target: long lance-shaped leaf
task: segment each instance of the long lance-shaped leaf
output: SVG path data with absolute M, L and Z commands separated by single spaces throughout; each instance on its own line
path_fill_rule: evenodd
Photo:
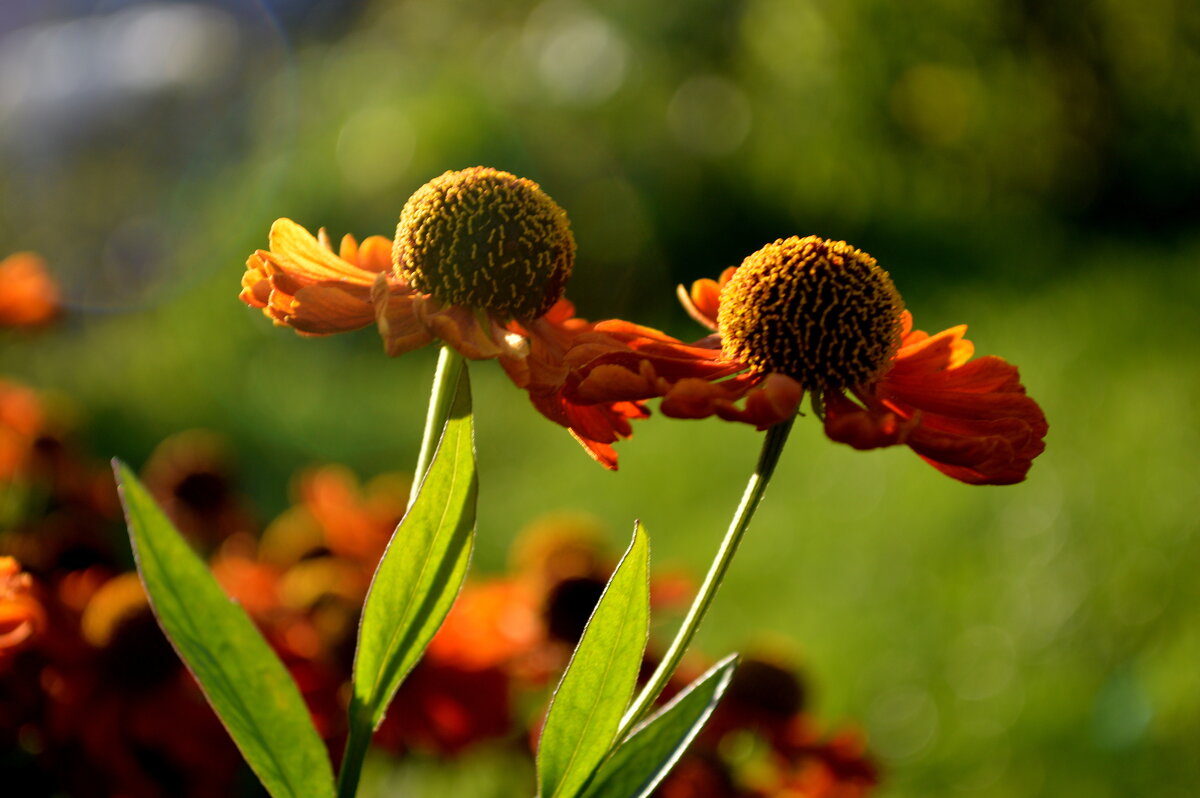
M 124 464 L 113 461 L 139 572 L 158 622 L 196 680 L 253 771 L 273 798 L 323 798 L 334 795 L 333 773 L 324 745 L 316 732 L 300 692 L 283 665 L 241 607 L 227 597 L 206 566 L 175 529 L 131 471 Z
M 602 766 L 584 794 L 588 798 L 644 798 L 649 795 L 681 757 L 703 726 L 729 686 L 737 661 L 737 654 L 727 657 L 719 662 L 640 726 L 619 746 Z
M 440 443 L 414 501 L 393 536 L 376 571 L 364 605 L 355 660 L 351 716 L 353 727 L 360 727 L 369 720 L 370 728 L 377 727 L 398 687 L 416 663 L 449 610 L 464 581 L 473 547 L 477 488 L 468 370 L 463 368 Z
M 633 691 L 647 640 L 649 616 L 649 595 L 648 580 L 649 546 L 645 531 L 640 522 L 636 524 L 633 539 L 596 606 L 553 697 L 542 731 L 537 758 L 538 784 L 540 798 L 569 798 L 579 793 L 613 746 L 621 718 Z

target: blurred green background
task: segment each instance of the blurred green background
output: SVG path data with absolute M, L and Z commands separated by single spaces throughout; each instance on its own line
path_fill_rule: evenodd
M 288 475 L 311 462 L 345 461 L 363 476 L 409 466 L 416 454 L 435 352 L 386 359 L 374 332 L 303 340 L 236 301 L 242 265 L 279 215 L 339 235 L 390 234 L 405 198 L 442 171 L 484 163 L 535 179 L 570 212 L 580 251 L 569 293 L 586 317 L 630 317 L 689 339 L 701 335 L 673 300 L 674 284 L 717 273 L 773 238 L 813 233 L 852 241 L 888 268 L 923 329 L 968 322 L 979 351 L 1011 359 L 1051 420 L 1047 450 L 1022 486 L 976 489 L 946 480 L 906 450 L 860 453 L 828 443 L 816 423 L 801 421 L 762 509 L 700 637 L 711 654 L 772 641 L 795 652 L 813 680 L 821 719 L 862 725 L 886 769 L 880 796 L 1192 796 L 1200 782 L 1200 490 L 1200 274 L 1200 5 L 1170 0 L 1130 2 L 739 0 L 683 3 L 441 0 L 182 4 L 13 0 L 0 11 L 0 252 L 41 251 L 63 285 L 68 314 L 50 331 L 0 337 L 0 373 L 61 393 L 79 406 L 94 449 L 139 464 L 164 436 L 194 426 L 221 430 L 236 444 L 242 478 L 264 519 L 286 506 Z M 548 510 L 582 510 L 603 519 L 619 549 L 635 517 L 649 526 L 656 564 L 702 572 L 740 493 L 761 439 L 754 431 L 719 422 L 648 421 L 620 448 L 621 472 L 605 473 L 531 407 L 492 363 L 473 364 L 481 473 L 478 573 L 500 570 L 515 530 Z

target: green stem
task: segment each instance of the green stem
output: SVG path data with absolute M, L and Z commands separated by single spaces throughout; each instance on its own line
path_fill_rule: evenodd
M 651 677 L 622 719 L 618 736 L 624 737 L 640 719 L 647 714 L 675 671 L 711 603 L 772 476 L 793 424 L 793 418 L 769 428 L 765 437 L 756 468 L 747 484 L 740 503 L 702 585 L 670 646 Z
M 414 473 L 413 487 L 410 492 L 408 503 L 409 508 L 415 499 L 419 486 L 427 471 L 445 426 L 459 376 L 464 364 L 463 358 L 452 348 L 444 345 L 441 349 L 435 372 L 422 443 Z
M 407 506 L 411 508 L 440 440 L 448 418 L 460 374 L 464 366 L 464 358 L 449 346 L 442 346 L 436 368 L 423 437 Z M 355 701 L 351 701 L 348 718 L 349 730 L 337 787 L 337 798 L 354 798 L 359 782 L 364 759 L 369 748 L 373 732 L 372 717 Z
M 363 764 L 372 737 L 371 718 L 352 703 L 350 725 L 337 786 L 337 798 L 354 798 L 357 791 Z

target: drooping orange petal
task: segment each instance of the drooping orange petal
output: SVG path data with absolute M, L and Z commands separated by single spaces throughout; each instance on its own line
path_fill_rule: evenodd
M 927 411 L 921 412 L 919 425 L 908 438 L 909 446 L 938 469 L 959 480 L 973 484 L 1009 484 L 1022 481 L 1035 458 L 1045 450 L 1044 439 L 1048 428 L 1043 414 L 1035 402 L 1022 393 L 987 397 L 993 399 L 1008 399 L 1004 404 L 996 402 L 965 405 L 958 414 L 946 414 Z M 977 401 L 984 398 L 975 394 Z
M 907 443 L 911 449 L 940 471 L 968 484 L 1011 484 L 1023 480 L 1028 469 L 1028 457 L 1023 466 L 1018 463 L 1017 451 L 1010 440 L 1001 434 L 991 435 L 978 428 L 971 429 L 969 434 L 944 433 L 920 423 L 908 437 Z
M 804 394 L 803 388 L 800 383 L 785 375 L 772 373 L 767 375 L 761 383 L 746 394 L 744 406 L 740 411 L 735 407 L 728 409 L 727 414 L 717 411 L 722 418 L 752 424 L 760 431 L 794 417 L 797 413 Z
M 650 414 L 641 404 L 632 402 L 619 402 L 590 405 L 579 405 L 566 400 L 560 392 L 538 395 L 530 391 L 531 402 L 542 415 L 568 429 L 571 434 L 595 460 L 609 470 L 617 470 L 618 464 L 617 454 L 612 444 L 632 435 L 631 420 L 645 419 Z
M 269 278 L 274 268 L 269 261 L 269 254 L 259 250 L 254 253 L 246 260 L 246 271 L 241 279 L 242 291 L 238 298 L 249 305 L 260 309 L 266 308 L 269 302 L 271 289 Z
M 299 332 L 310 335 L 326 335 L 354 330 L 368 325 L 375 319 L 374 306 L 370 299 L 369 291 L 364 291 L 358 286 L 346 287 L 334 285 L 313 285 L 296 288 L 293 294 L 277 288 L 273 293 L 272 308 L 287 307 L 280 317 L 290 326 Z
M 721 352 L 719 337 L 714 335 L 690 345 L 656 330 L 616 319 L 597 323 L 592 330 L 578 335 L 563 360 L 570 370 L 563 387 L 563 395 L 568 401 L 584 405 L 619 402 L 640 402 L 660 397 L 663 415 L 679 418 L 701 418 L 715 415 L 726 420 L 750 423 L 762 430 L 793 416 L 804 393 L 797 382 L 786 376 L 749 373 L 743 363 L 726 359 Z M 696 288 L 701 306 L 715 301 L 716 282 Z
M 287 272 L 303 284 L 327 282 L 346 283 L 368 287 L 374 282 L 376 269 L 365 269 L 357 263 L 341 258 L 300 225 L 287 218 L 280 218 L 273 224 L 269 234 L 270 250 L 277 257 L 287 262 Z M 354 250 L 352 238 L 350 250 Z
M 794 416 L 803 397 L 803 388 L 795 380 L 780 374 L 758 375 L 744 374 L 719 382 L 711 382 L 696 378 L 683 379 L 673 384 L 664 397 L 660 409 L 664 415 L 677 418 L 702 418 L 715 415 L 725 420 L 752 424 L 761 431 Z M 744 398 L 744 406 L 740 407 L 735 403 Z
M 513 353 L 513 345 L 507 341 L 507 332 L 481 311 L 477 311 L 458 305 L 444 305 L 430 296 L 417 296 L 413 302 L 413 313 L 415 320 L 433 336 L 441 340 L 468 359 L 490 359 Z
M 611 470 L 617 469 L 617 455 L 611 444 L 632 435 L 631 421 L 648 417 L 649 412 L 642 403 L 618 397 L 596 401 L 581 401 L 568 393 L 569 382 L 575 378 L 567 359 L 578 343 L 593 334 L 595 325 L 573 316 L 574 306 L 562 299 L 545 316 L 524 324 L 510 322 L 509 329 L 526 342 L 527 350 L 503 355 L 498 359 L 515 384 L 527 391 L 535 408 L 547 418 L 565 427 L 595 460 Z
M 386 272 L 379 272 L 371 291 L 377 325 L 387 354 L 393 357 L 418 349 L 432 342 L 433 334 L 416 318 L 415 307 L 420 300 L 407 291 L 398 291 L 393 287 L 394 281 Z
M 260 309 L 277 324 L 289 326 L 302 334 L 324 335 L 357 329 L 375 321 L 375 305 L 370 294 L 379 273 L 388 268 L 389 261 L 381 255 L 387 249 L 387 240 L 377 236 L 369 237 L 360 247 L 352 236 L 343 237 L 340 249 L 342 256 L 333 253 L 323 229 L 319 239 L 290 219 L 280 218 L 273 224 L 269 235 L 270 251 L 259 250 L 247 260 L 247 270 L 242 279 L 241 301 Z M 404 289 L 399 295 L 412 292 Z
M 993 355 L 969 361 L 974 346 L 964 337 L 966 328 L 962 325 L 931 336 L 910 328 L 890 370 L 874 385 L 858 391 L 863 407 L 839 394 L 827 395 L 825 426 L 829 438 L 863 450 L 904 443 L 941 472 L 969 484 L 1009 484 L 1023 480 L 1033 461 L 1043 450 L 1048 426 L 1039 405 L 1026 394 L 1016 367 Z
M 608 401 L 636 401 L 665 396 L 674 384 L 684 379 L 716 380 L 744 370 L 744 365 L 723 359 L 714 337 L 691 346 L 653 329 L 615 320 L 598 323 L 592 333 L 580 335 L 565 359 L 573 372 L 567 388 L 569 399 L 585 403 Z
M 905 419 L 889 411 L 874 411 L 862 408 L 849 401 L 850 408 L 845 410 L 832 410 L 827 401 L 835 396 L 831 393 L 827 398 L 825 432 L 830 439 L 850 446 L 859 450 L 868 450 L 896 445 L 905 442 L 912 426 L 913 419 Z

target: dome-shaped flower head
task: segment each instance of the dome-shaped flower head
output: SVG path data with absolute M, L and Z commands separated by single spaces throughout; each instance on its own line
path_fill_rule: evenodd
M 303 335 L 328 335 L 377 324 L 388 355 L 396 356 L 440 340 L 469 359 L 498 359 L 519 388 L 525 389 L 540 413 L 568 428 L 593 457 L 609 468 L 617 467 L 611 443 L 631 434 L 630 420 L 645 417 L 647 411 L 637 402 L 571 404 L 559 390 L 568 373 L 561 359 L 577 335 L 590 331 L 593 325 L 574 316 L 574 307 L 562 295 L 574 263 L 576 247 L 566 212 L 533 181 L 485 166 L 444 173 L 418 189 L 403 206 L 394 240 L 372 235 L 360 243 L 345 235 L 336 253 L 322 229 L 316 237 L 290 219 L 278 219 L 270 230 L 270 250 L 258 250 L 248 259 L 240 299 Z
M 739 268 L 727 269 L 718 281 L 703 279 L 679 295 L 690 315 L 716 333 L 690 346 L 655 330 L 619 321 L 602 322 L 578 341 L 566 360 L 573 372 L 563 394 L 572 402 L 640 401 L 660 395 L 663 414 L 679 418 L 719 417 L 766 428 L 794 417 L 806 391 L 830 438 L 862 450 L 904 443 L 937 469 L 970 484 L 1007 484 L 1023 480 L 1034 458 L 1043 451 L 1047 424 L 1038 404 L 1026 395 L 1016 368 L 994 355 L 972 360 L 973 344 L 964 338 L 964 325 L 931 336 L 916 329 L 888 273 L 869 255 L 847 244 L 813 236 L 778 240 L 747 257 Z
M 565 211 L 532 181 L 489 168 L 479 167 L 445 174 L 425 184 L 412 195 L 401 212 L 393 248 L 393 260 L 397 273 L 417 290 L 436 297 L 443 303 L 481 309 L 500 319 L 530 320 L 543 316 L 561 298 L 574 264 L 576 246 Z

